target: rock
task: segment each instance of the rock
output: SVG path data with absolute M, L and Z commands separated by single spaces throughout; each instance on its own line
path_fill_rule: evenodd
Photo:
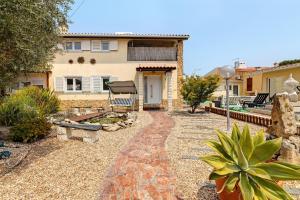
M 128 124 L 133 124 L 134 122 L 134 120 L 133 119 L 129 119 L 127 120 L 126 120 Z
M 98 122 L 94 123 L 89 123 L 92 125 L 102 125 Z
M 116 131 L 122 128 L 120 127 L 122 126 L 120 126 L 116 124 L 110 124 L 112 125 L 103 127 L 103 130 L 106 131 L 111 132 Z
M 290 104 L 289 99 L 287 94 L 283 93 L 275 96 L 271 115 L 272 120 L 272 124 L 270 128 L 268 130 L 269 133 L 274 135 L 278 137 L 288 138 L 291 136 L 295 135 L 297 132 L 297 128 L 295 116 L 293 109 L 293 106 Z
M 298 100 L 298 96 L 296 92 L 289 94 L 289 100 L 292 102 L 297 102 Z
M 135 121 L 137 118 L 137 116 L 135 112 L 128 112 L 127 115 L 128 120 L 129 119 L 133 119 Z
M 111 125 L 109 124 L 102 124 L 102 127 L 109 127 Z
M 280 155 L 278 159 L 286 162 L 291 163 L 297 164 L 300 163 L 300 138 L 296 136 L 293 136 L 289 138 L 291 139 L 283 139 L 282 146 L 280 151 Z
M 2 126 L 4 127 L 0 127 L 0 140 L 5 140 L 9 139 L 10 129 L 12 127 L 8 127 Z
M 123 128 L 126 128 L 128 126 L 123 122 L 117 122 L 117 124 Z

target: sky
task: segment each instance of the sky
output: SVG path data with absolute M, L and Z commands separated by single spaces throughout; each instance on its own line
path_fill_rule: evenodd
M 202 75 L 216 67 L 227 65 L 233 65 L 234 60 L 238 58 L 244 61 L 249 66 L 272 66 L 274 62 L 279 62 L 286 59 L 293 59 L 300 58 L 300 0 L 75 0 L 73 7 L 69 14 L 72 22 L 69 29 L 70 32 L 112 33 L 117 32 L 152 33 L 190 34 L 190 39 L 185 41 L 184 52 L 184 74 L 191 74 L 195 73 Z

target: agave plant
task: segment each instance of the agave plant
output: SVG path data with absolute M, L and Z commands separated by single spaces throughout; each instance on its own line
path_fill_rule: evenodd
M 202 160 L 212 166 L 213 170 L 209 177 L 210 180 L 216 180 L 220 178 L 225 178 L 226 180 L 222 188 L 218 193 L 219 193 L 225 190 L 232 192 L 238 187 L 239 187 L 244 200 L 284 200 L 293 199 L 286 191 L 277 184 L 278 181 L 283 180 L 300 180 L 300 166 L 277 161 L 269 162 L 274 154 L 280 150 L 282 141 L 282 138 L 275 139 L 266 141 L 264 131 L 262 130 L 251 136 L 248 125 L 246 125 L 241 133 L 236 123 L 233 127 L 231 136 L 217 129 L 217 133 L 220 144 L 215 141 L 209 141 L 208 144 L 217 154 L 201 157 Z

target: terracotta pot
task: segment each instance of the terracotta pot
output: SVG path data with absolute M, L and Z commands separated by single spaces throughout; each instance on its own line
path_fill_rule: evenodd
M 220 194 L 219 192 L 219 196 L 220 200 L 241 200 L 243 199 L 239 188 L 240 187 L 236 186 L 234 191 L 230 193 L 225 190 L 227 189 L 224 189 Z M 221 189 L 223 186 L 227 178 L 225 177 L 226 178 L 221 178 L 216 180 L 215 183 L 216 181 L 216 187 L 217 191 L 221 190 Z
M 236 186 L 234 191 L 230 193 L 225 190 L 227 189 L 225 189 L 220 193 L 219 194 L 219 199 L 222 200 L 243 200 L 243 198 L 240 190 L 238 186 Z M 216 180 L 216 187 L 217 191 L 221 190 L 227 178 L 225 177 L 226 178 L 221 178 Z M 278 181 L 277 183 L 281 188 L 283 185 L 283 181 Z

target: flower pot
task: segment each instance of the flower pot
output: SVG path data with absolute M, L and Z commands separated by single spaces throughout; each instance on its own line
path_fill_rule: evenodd
M 222 200 L 243 200 L 242 195 L 238 186 L 236 186 L 234 191 L 230 193 L 225 189 L 220 193 L 219 194 L 219 199 Z M 221 189 L 223 186 L 227 178 L 225 177 L 226 178 L 221 178 L 216 180 L 215 183 L 216 181 L 216 187 L 217 191 L 221 190 Z
M 219 199 L 222 200 L 243 200 L 243 198 L 240 190 L 238 186 L 236 184 L 235 190 L 232 192 L 231 193 L 229 192 L 225 189 L 220 193 L 219 194 Z M 217 191 L 221 190 L 227 178 L 225 177 L 226 178 L 221 178 L 216 180 L 216 187 Z M 283 185 L 283 181 L 278 181 L 277 183 L 281 188 Z

